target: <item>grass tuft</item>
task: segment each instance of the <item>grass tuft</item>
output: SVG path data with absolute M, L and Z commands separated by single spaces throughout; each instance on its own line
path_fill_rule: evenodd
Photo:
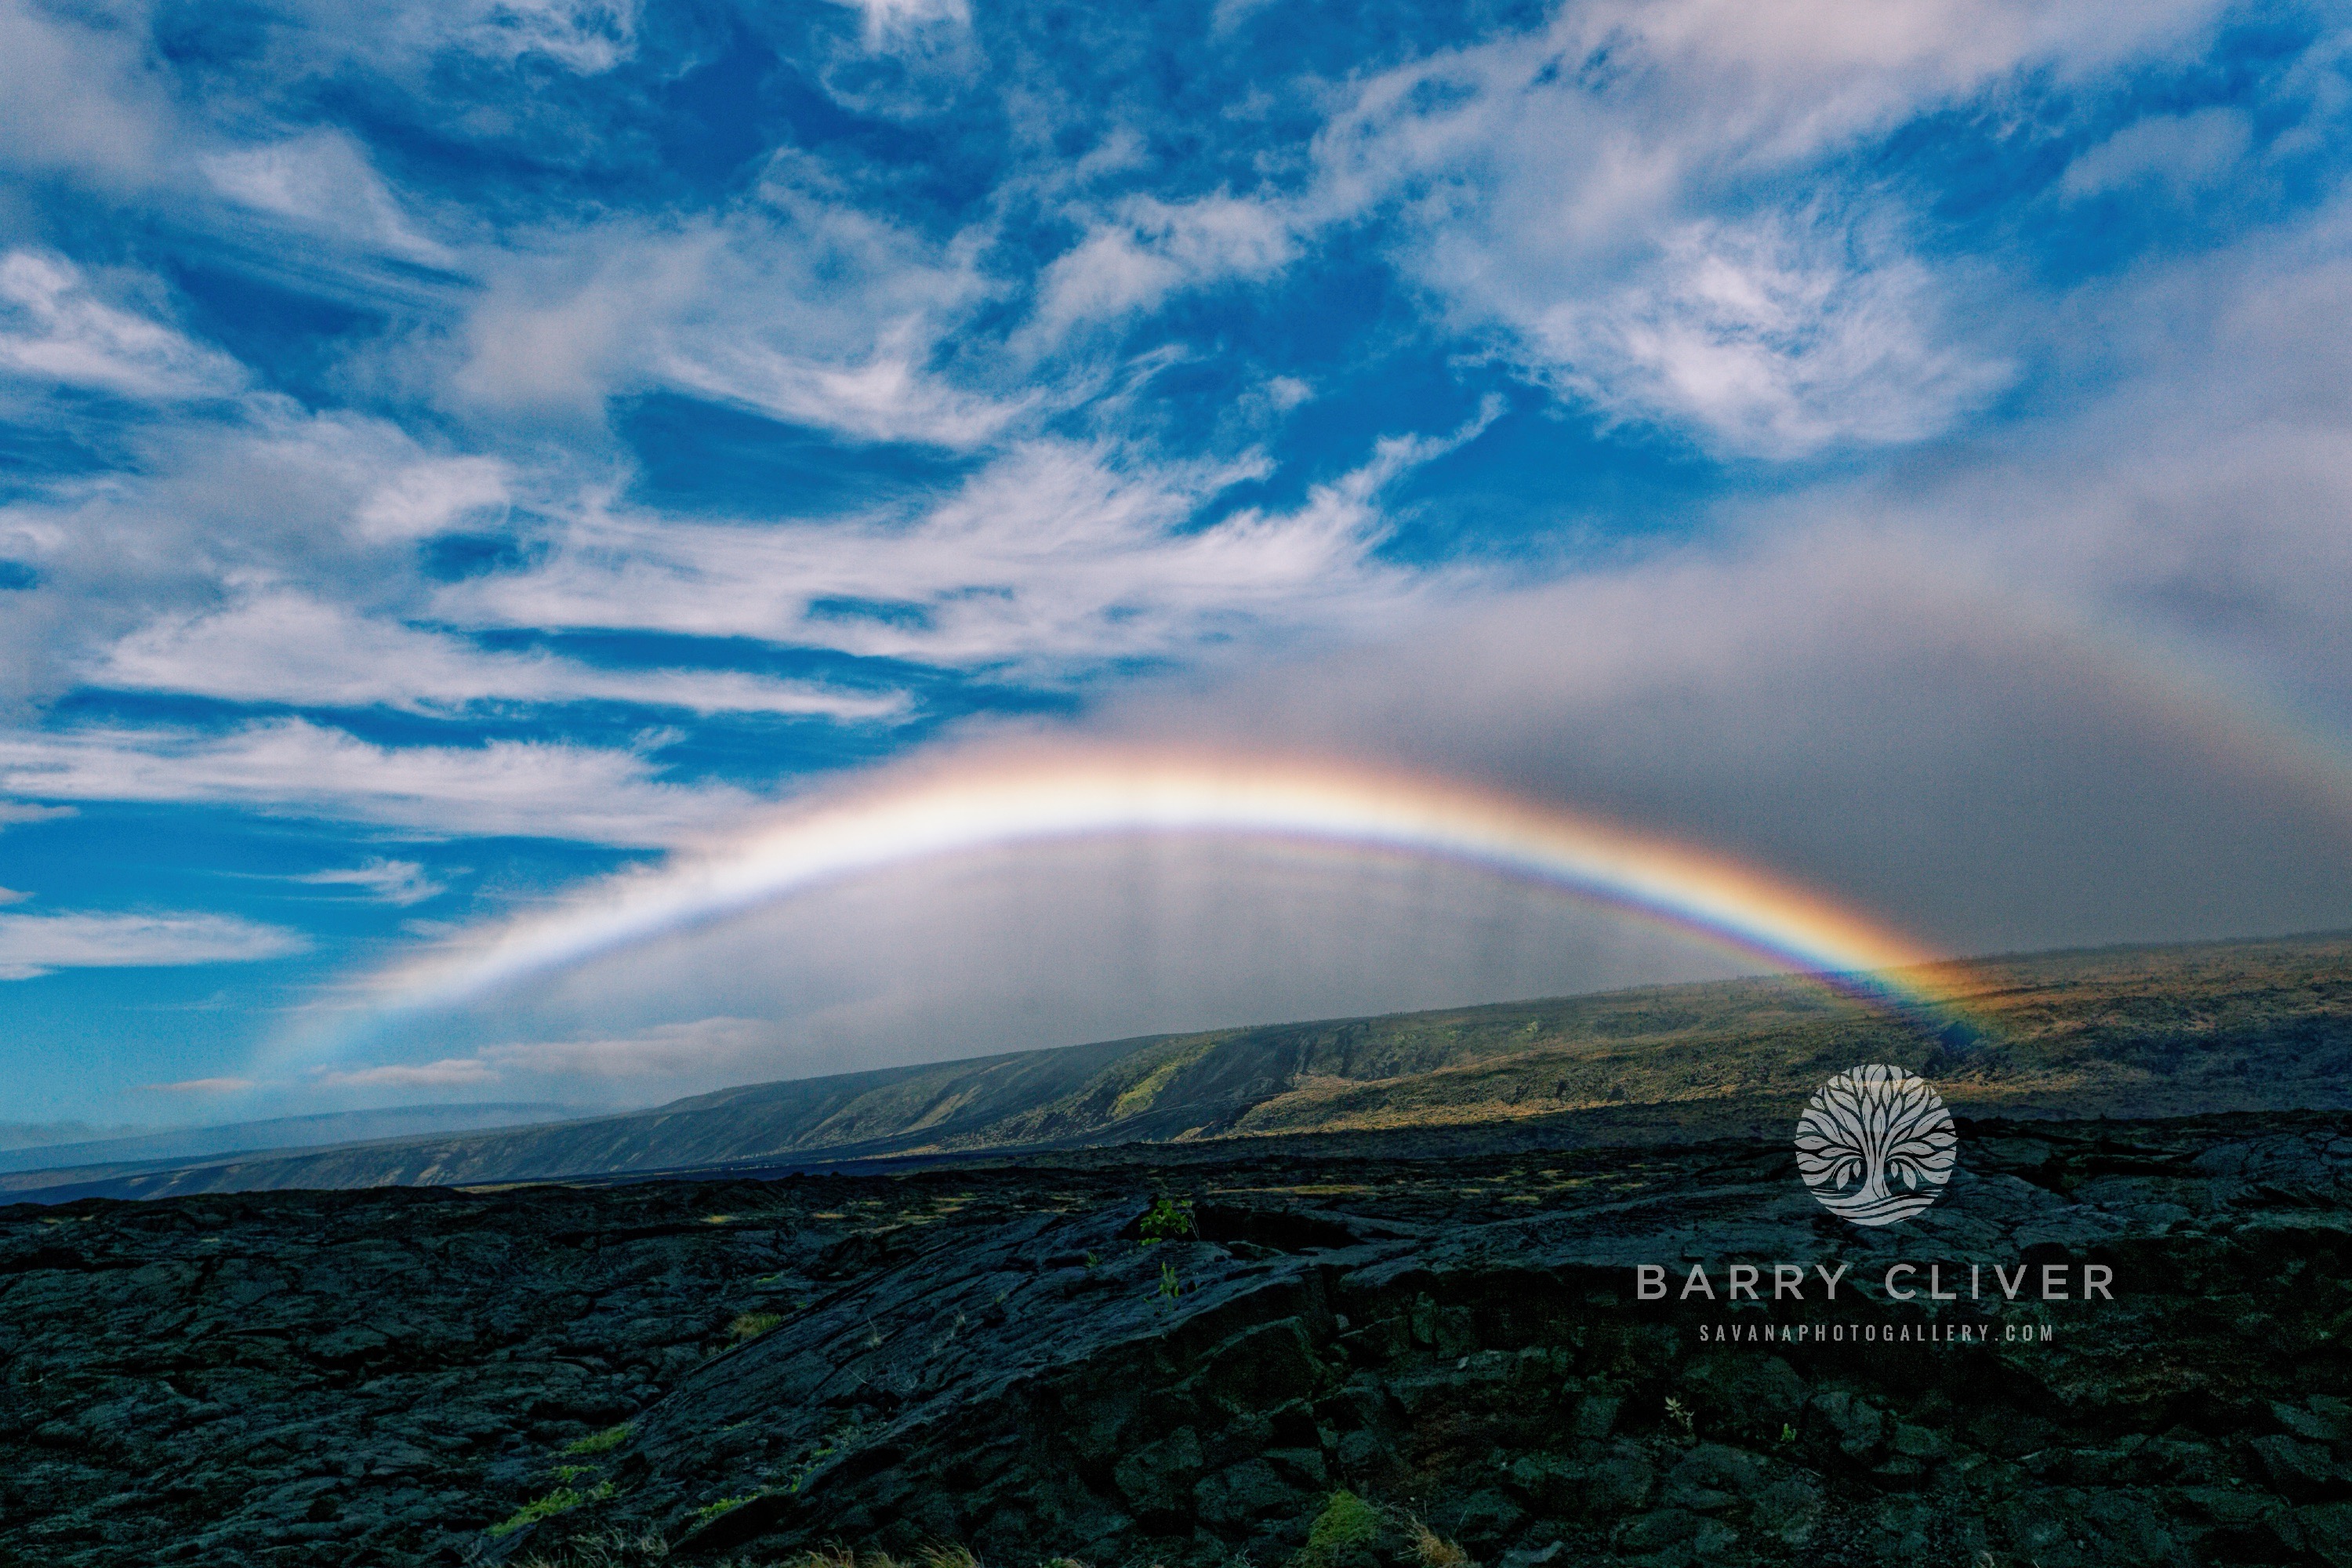
M 913 1558 L 901 1560 L 880 1551 L 860 1554 L 839 1543 L 827 1547 L 805 1550 L 782 1561 L 776 1568 L 985 1568 L 979 1558 L 968 1548 L 961 1545 L 939 1545 L 927 1548 Z M 1087 1568 L 1083 1564 L 1068 1558 L 1055 1558 L 1041 1564 L 1039 1568 Z
M 691 1518 L 690 1529 L 698 1529 L 752 1500 L 759 1493 L 720 1498 L 696 1510 Z
M 666 1542 L 658 1533 L 651 1531 L 633 1537 L 617 1531 L 573 1540 L 564 1544 L 559 1556 L 550 1557 L 536 1552 L 520 1562 L 517 1568 L 641 1568 L 646 1564 L 667 1562 L 670 1555 Z
M 1407 1516 L 1407 1541 L 1414 1561 L 1423 1568 L 1471 1568 L 1471 1561 L 1465 1550 L 1453 1541 L 1441 1537 L 1416 1517 Z
M 489 1528 L 487 1533 L 493 1540 L 500 1540 L 541 1521 L 570 1511 L 588 1502 L 602 1500 L 614 1494 L 614 1487 L 608 1480 L 584 1492 L 567 1487 L 559 1487 L 544 1496 L 525 1504 L 505 1521 Z
M 600 1432 L 576 1439 L 565 1446 L 562 1451 L 566 1456 L 575 1457 L 594 1455 L 608 1452 L 616 1447 L 625 1439 L 631 1428 L 627 1422 Z

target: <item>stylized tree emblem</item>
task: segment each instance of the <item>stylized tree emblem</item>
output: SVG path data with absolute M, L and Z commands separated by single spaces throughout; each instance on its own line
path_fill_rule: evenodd
M 1924 1081 L 1895 1066 L 1860 1065 L 1830 1079 L 1812 1096 L 1799 1122 L 1795 1142 L 1801 1175 L 1818 1200 L 1831 1211 L 1857 1225 L 1875 1226 L 1902 1221 L 1932 1205 L 1952 1172 L 1956 1138 L 1951 1119 L 1939 1096 Z

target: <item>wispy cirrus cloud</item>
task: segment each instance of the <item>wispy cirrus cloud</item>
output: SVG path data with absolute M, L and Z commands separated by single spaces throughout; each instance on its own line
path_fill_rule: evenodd
M 479 745 L 382 745 L 307 721 L 285 720 L 216 731 L 157 726 L 0 734 L 0 790 L 50 799 L 205 803 L 403 827 L 433 834 L 571 838 L 597 845 L 653 846 L 688 840 L 740 816 L 759 797 L 726 784 L 674 784 L 659 781 L 656 764 L 639 751 L 544 742 L 492 741 Z
M 1063 679 L 1118 658 L 1176 655 L 1248 627 L 1363 622 L 1391 612 L 1427 585 L 1377 557 L 1388 526 L 1380 492 L 1402 475 L 1474 437 L 1492 411 L 1444 436 L 1382 440 L 1370 459 L 1285 510 L 1241 507 L 1207 527 L 1190 526 L 1199 509 L 1226 488 L 1264 474 L 1260 461 L 1139 468 L 1113 449 L 1040 441 L 1015 447 L 911 523 L 892 518 L 758 528 L 601 512 L 572 520 L 528 570 L 477 577 L 436 595 L 434 611 L 456 625 L 653 628 L 708 637 L 748 637 L 952 665 L 1012 666 L 1037 679 Z
M 423 8 L 406 14 L 422 43 L 446 38 L 474 53 L 514 61 L 530 56 L 552 59 L 573 71 L 589 74 L 609 71 L 630 58 L 636 41 L 638 5 L 632 0 L 480 0 L 470 5 Z
M 1948 428 L 2009 381 L 2008 345 L 1966 323 L 1975 277 L 1929 256 L 1918 215 L 1887 185 L 1853 178 L 1832 161 L 1908 120 L 1955 106 L 2033 68 L 2072 74 L 2175 49 L 2203 34 L 2218 7 L 2194 0 L 2091 20 L 2031 3 L 1966 6 L 1937 0 L 1882 9 L 1818 2 L 1757 6 L 1681 0 L 1663 6 L 1566 6 L 1546 26 L 1419 59 L 1364 81 L 1317 138 L 1320 178 L 1310 202 L 1332 216 L 1393 210 L 1397 261 L 1465 329 L 1491 329 L 1532 374 L 1609 415 L 1662 423 L 1726 453 L 1789 459 L 1832 447 L 1907 443 Z
M 142 913 L 62 912 L 52 914 L 0 914 L 0 980 L 30 980 L 60 969 L 147 967 L 256 962 L 306 952 L 312 943 L 302 932 L 232 916 L 198 912 Z
M 1234 283 L 1265 279 L 1297 257 L 1302 247 L 1295 218 L 1276 203 L 1219 195 L 1175 204 L 1139 195 L 1126 200 L 1115 214 L 1091 224 L 1085 240 L 1053 261 L 1042 275 L 1034 328 L 1050 341 L 1088 321 L 1117 321 L 1156 307 L 1180 289 L 1208 283 Z
M 242 1094 L 257 1087 L 257 1080 L 236 1076 L 217 1076 L 173 1081 L 141 1084 L 136 1087 L 142 1091 L 184 1095 L 206 1096 Z
M 1537 353 L 1533 374 L 1616 417 L 1670 421 L 1736 452 L 1797 457 L 1839 443 L 1898 444 L 1933 436 L 2003 389 L 2013 369 L 1991 353 L 1956 342 L 1941 317 L 1937 279 L 1907 255 L 1858 256 L 1855 237 L 1812 216 L 1735 225 L 1698 221 L 1663 239 L 1656 267 L 1611 291 L 1534 308 L 1520 324 L 1521 342 Z
M 606 226 L 592 233 L 546 234 L 535 248 L 494 260 L 487 290 L 464 324 L 465 358 L 447 380 L 451 393 L 478 406 L 596 414 L 613 395 L 671 387 L 866 440 L 907 439 L 969 448 L 1003 429 L 1025 399 L 965 387 L 929 368 L 942 341 L 991 290 L 966 247 L 939 243 L 815 187 L 796 161 L 782 157 L 751 200 L 720 217 L 661 227 Z
M 868 48 L 882 48 L 900 45 L 929 29 L 968 27 L 971 16 L 968 0 L 834 0 L 861 14 L 865 39 Z
M 499 1075 L 483 1062 L 470 1058 L 446 1058 L 434 1062 L 413 1065 L 385 1065 L 362 1068 L 328 1071 L 318 1076 L 318 1083 L 333 1088 L 364 1088 L 443 1089 L 470 1087 L 497 1081 Z
M 144 315 L 102 299 L 79 267 L 56 256 L 18 248 L 0 258 L 0 369 L 25 378 L 101 390 L 137 399 L 165 401 L 225 395 L 236 389 L 245 377 L 236 361 Z
M 351 244 L 377 248 L 418 263 L 446 267 L 457 259 L 453 252 L 419 232 L 362 152 L 350 137 L 333 131 L 317 131 L 263 144 L 226 148 L 201 155 L 197 163 L 214 188 L 227 199 L 309 232 Z
M 841 720 L 887 720 L 906 710 L 906 700 L 896 694 L 855 693 L 725 670 L 599 668 L 550 655 L 485 652 L 455 637 L 386 618 L 371 618 L 307 595 L 279 591 L 256 594 L 226 609 L 153 621 L 113 643 L 86 668 L 88 683 L 100 688 L 201 694 L 243 701 L 334 707 L 382 706 L 423 712 L 463 710 L 471 705 L 607 701 L 694 711 L 820 716 Z
M 305 885 L 353 888 L 380 901 L 404 908 L 435 898 L 447 889 L 446 884 L 434 880 L 419 862 L 375 857 L 358 866 L 328 868 L 295 876 L 289 879 Z

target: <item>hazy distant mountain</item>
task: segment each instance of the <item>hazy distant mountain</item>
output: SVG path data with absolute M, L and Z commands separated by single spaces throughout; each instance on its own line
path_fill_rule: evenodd
M 149 1132 L 130 1129 L 94 1129 L 81 1123 L 41 1124 L 65 1135 L 11 1142 L 0 1135 L 0 1172 L 48 1171 L 98 1165 L 114 1167 L 184 1162 L 237 1152 L 299 1149 L 371 1140 L 519 1126 L 577 1117 L 577 1106 L 518 1102 L 415 1106 L 298 1116 Z M 15 1131 L 35 1132 L 34 1124 L 16 1124 Z
M 132 1135 L 142 1131 L 135 1127 L 100 1127 L 79 1121 L 52 1122 L 0 1122 L 0 1151 L 54 1145 Z
M 1930 1076 L 1957 1113 L 2170 1115 L 2240 1110 L 2352 1106 L 2352 938 L 2336 937 L 2057 953 L 1940 965 L 1933 979 L 1960 998 L 1953 1016 L 1895 1016 L 1789 977 L 1702 984 L 1461 1009 L 1155 1037 L 731 1089 L 634 1113 L 449 1136 L 415 1137 L 143 1171 L 22 1173 L 0 1179 L 0 1189 L 56 1197 L 404 1184 L 459 1184 L 1237 1136 L 1525 1121 L 1566 1137 L 1579 1128 L 1673 1136 L 1781 1125 L 1827 1075 L 1861 1062 L 1894 1061 Z

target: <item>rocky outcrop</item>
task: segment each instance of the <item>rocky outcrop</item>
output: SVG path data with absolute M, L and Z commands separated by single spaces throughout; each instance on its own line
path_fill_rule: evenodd
M 1415 1135 L 1060 1156 L 1054 1163 L 726 1184 L 278 1194 L 0 1212 L 0 1560 L 59 1565 L 520 1563 L 592 1533 L 655 1531 L 681 1561 L 777 1561 L 821 1542 L 899 1552 L 959 1540 L 1001 1568 L 1045 1562 L 1369 1568 L 1416 1561 L 1414 1521 L 1486 1564 L 1652 1563 L 2330 1563 L 2352 1559 L 2352 1117 L 2313 1113 L 2145 1122 L 1963 1123 L 1958 1173 L 1937 1206 L 1905 1225 L 1864 1232 L 1829 1216 L 1797 1182 L 1784 1139 L 1571 1150 Z M 1755 1268 L 1759 1300 L 1733 1300 L 1734 1268 Z M 1807 1283 L 1773 1300 L 1777 1263 Z M 1670 1284 L 1644 1300 L 1643 1266 Z
M 991 1562 L 1280 1563 L 1299 1553 L 1339 1492 L 1425 1521 L 1485 1562 L 1917 1563 L 2164 1563 L 2352 1561 L 2352 1363 L 2340 1342 L 2352 1319 L 2352 1128 L 2315 1117 L 2284 1129 L 2255 1122 L 1969 1128 L 1962 1173 L 1937 1208 L 1907 1226 L 1864 1233 L 1828 1217 L 1790 1177 L 1786 1155 L 1734 1144 L 1629 1163 L 1622 1154 L 1364 1172 L 1358 1193 L 1226 1197 L 1200 1206 L 1197 1237 L 1146 1246 L 1129 1205 L 1026 1218 L 856 1280 L 757 1342 L 698 1369 L 638 1423 L 609 1468 L 616 1499 L 599 1515 L 656 1527 L 691 1552 L 772 1554 L 842 1538 L 904 1552 L 940 1539 L 969 1542 Z M 1728 1300 L 1732 1265 L 1758 1267 L 1768 1300 Z M 1804 1272 L 1806 1298 L 1769 1300 L 1774 1263 Z M 1408 1561 L 1393 1527 L 1356 1549 L 1366 1561 Z M 1675 1281 L 1664 1300 L 1638 1299 L 1642 1263 Z M 2113 1299 L 2083 1300 L 2085 1264 L 2105 1271 Z M 1839 1296 L 1827 1300 L 1814 1269 L 1844 1266 Z M 1684 1295 L 1695 1266 L 1715 1293 Z M 1192 1174 L 1237 1186 L 1234 1168 Z
M 0 1209 L 0 1562 L 70 1568 L 177 1563 L 281 1565 L 454 1563 L 490 1527 L 541 1492 L 564 1445 L 614 1426 L 644 1410 L 729 1340 L 730 1321 L 781 1304 L 809 1284 L 791 1270 L 854 1228 L 810 1215 L 856 1195 L 807 1184 L 654 1186 L 598 1194 L 550 1189 L 494 1195 L 406 1189 Z

